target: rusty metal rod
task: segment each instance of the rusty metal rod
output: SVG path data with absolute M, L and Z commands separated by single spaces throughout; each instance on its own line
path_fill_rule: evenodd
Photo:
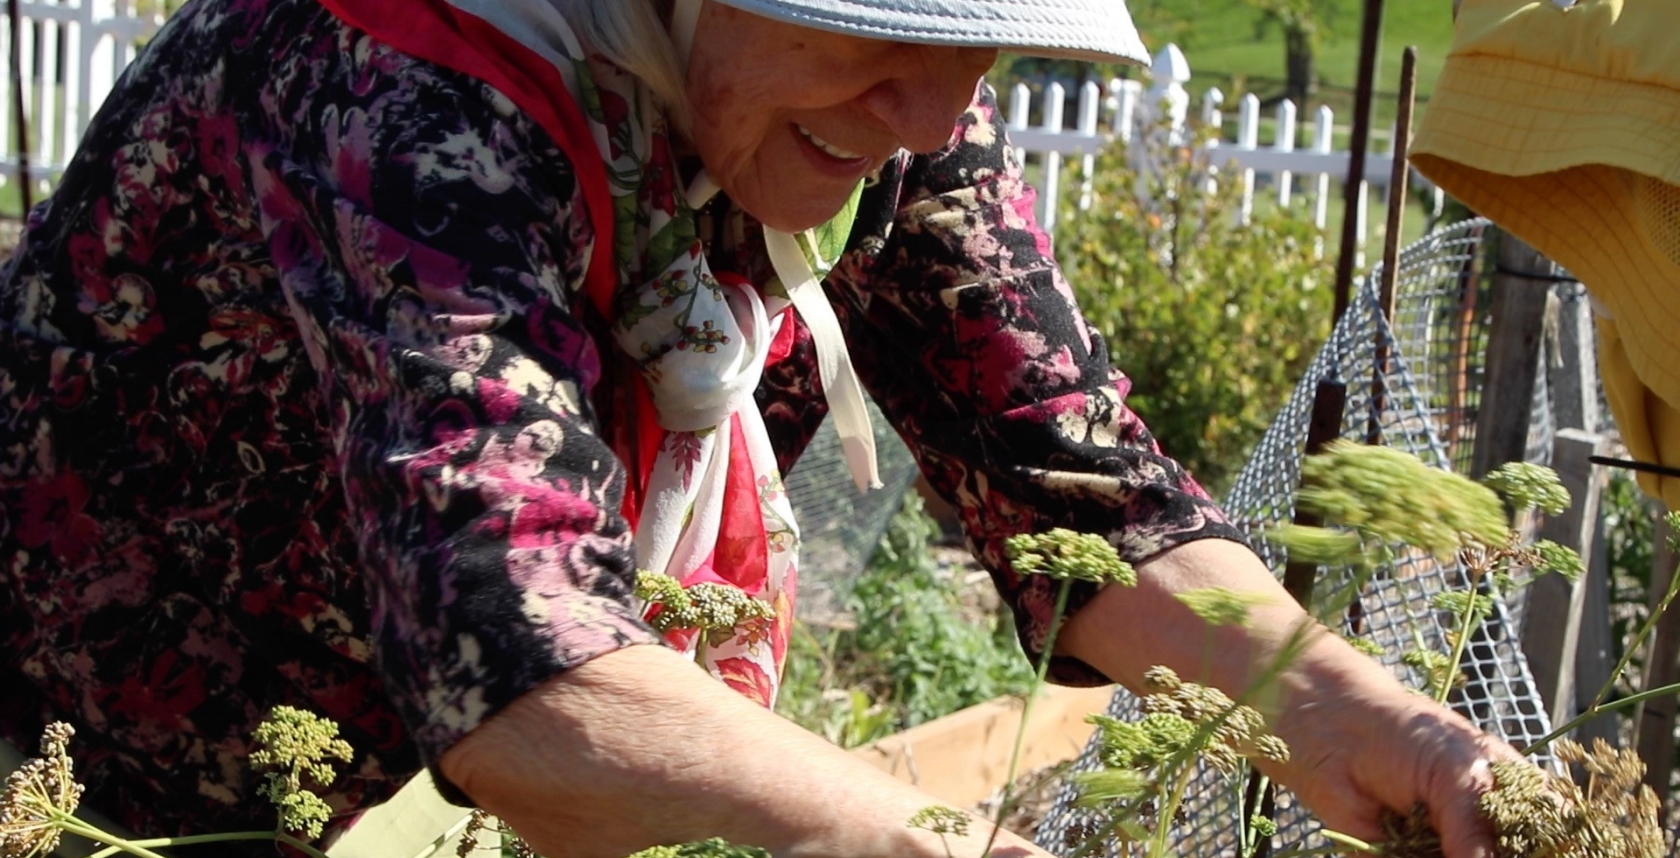
M 1345 203 L 1342 234 L 1335 281 L 1335 320 L 1339 321 L 1351 303 L 1355 263 L 1358 251 L 1357 228 L 1359 213 L 1360 189 L 1363 184 L 1370 137 L 1371 113 L 1375 84 L 1377 60 L 1380 48 L 1384 0 L 1366 0 L 1363 13 L 1361 45 L 1350 150 L 1349 172 L 1345 189 Z
M 1380 288 L 1380 308 L 1385 322 L 1392 325 L 1396 311 L 1399 266 L 1409 182 L 1409 146 L 1414 114 L 1417 77 L 1417 48 L 1408 45 L 1403 55 L 1400 92 L 1396 125 Z M 1372 399 L 1366 443 L 1374 446 L 1382 443 L 1382 415 L 1386 407 L 1386 385 L 1392 346 L 1385 334 L 1379 331 L 1375 342 Z
M 29 152 L 29 142 L 27 130 L 27 113 L 25 105 L 23 72 L 21 59 L 22 41 L 22 18 L 20 10 L 20 0 L 10 0 L 8 7 L 10 30 L 10 73 L 13 83 L 13 105 L 16 129 L 20 192 L 23 214 L 26 219 L 32 206 L 32 185 Z

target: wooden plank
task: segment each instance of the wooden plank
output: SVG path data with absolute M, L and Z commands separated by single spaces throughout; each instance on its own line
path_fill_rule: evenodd
M 1584 712 L 1593 704 L 1595 696 L 1608 680 L 1617 659 L 1613 643 L 1613 627 L 1611 613 L 1611 586 L 1607 547 L 1603 527 L 1595 532 L 1595 544 L 1591 556 L 1587 558 L 1586 591 L 1577 654 L 1576 712 Z M 1589 744 L 1596 738 L 1619 745 L 1621 716 L 1613 713 L 1596 718 L 1584 725 L 1575 735 L 1578 740 Z
M 1557 337 L 1561 355 L 1549 377 L 1549 382 L 1555 425 L 1561 429 L 1579 429 L 1596 433 L 1600 428 L 1599 371 L 1597 361 L 1593 311 L 1585 297 L 1561 302 Z
M 855 756 L 953 806 L 972 807 L 1004 785 L 1012 750 L 1021 721 L 1023 699 L 1001 698 L 926 723 L 851 751 Z M 1113 687 L 1079 689 L 1049 686 L 1040 694 L 1025 736 L 1019 771 L 1023 773 L 1076 757 L 1095 730 L 1084 718 L 1104 711 L 1115 692 Z
M 1522 461 L 1526 453 L 1535 386 L 1540 368 L 1548 304 L 1557 300 L 1549 288 L 1551 263 L 1537 251 L 1512 235 L 1499 235 L 1498 273 L 1493 277 L 1491 321 L 1471 475 L 1478 478 L 1509 462 Z
M 1576 663 L 1583 612 L 1588 591 L 1586 578 L 1574 583 L 1554 574 L 1537 580 L 1528 590 L 1526 619 L 1522 631 L 1522 643 L 1538 692 L 1545 701 L 1553 724 L 1565 723 L 1576 715 Z M 1589 563 L 1599 519 L 1600 498 L 1608 479 L 1604 469 L 1590 462 L 1592 456 L 1604 453 L 1609 445 L 1602 436 L 1573 429 L 1559 430 L 1555 440 L 1552 466 L 1574 501 L 1561 515 L 1547 517 L 1538 535 L 1579 552 Z
M 1655 790 L 1661 803 L 1666 824 L 1671 771 L 1675 746 L 1674 733 L 1677 701 L 1674 696 L 1652 699 L 1642 706 L 1635 723 L 1638 753 L 1647 767 L 1645 782 Z M 1655 634 L 1643 690 L 1652 690 L 1680 681 L 1680 611 L 1672 611 L 1661 619 Z M 1676 567 L 1676 556 L 1669 546 L 1669 532 L 1659 515 L 1655 535 L 1652 586 L 1653 594 L 1664 594 L 1672 575 L 1680 574 Z
M 439 856 L 454 856 L 460 838 L 458 832 L 472 811 L 449 803 L 439 794 L 429 774 L 423 771 L 388 801 L 369 810 L 327 852 L 330 858 L 403 858 L 423 854 L 428 847 L 441 838 L 444 844 L 435 853 Z M 485 846 L 467 853 L 474 858 L 500 858 L 500 846 Z M 482 839 L 487 843 L 496 839 L 491 835 Z M 446 836 L 452 831 L 457 832 L 453 837 Z

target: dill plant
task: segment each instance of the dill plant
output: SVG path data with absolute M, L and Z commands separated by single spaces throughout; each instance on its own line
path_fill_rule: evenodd
M 1223 773 L 1235 775 L 1248 757 L 1284 762 L 1290 753 L 1284 742 L 1267 732 L 1261 713 L 1213 688 L 1185 681 L 1169 668 L 1156 666 L 1144 675 L 1145 717 L 1133 723 L 1098 715 L 1089 719 L 1097 728 L 1100 770 L 1074 776 L 1083 806 L 1100 809 L 1099 820 L 1073 832 L 1074 856 L 1086 855 L 1112 838 L 1124 844 L 1143 844 L 1152 858 L 1164 858 L 1171 853 L 1168 837 L 1200 760 Z M 1018 535 L 1005 542 L 1010 565 L 1021 574 L 1043 575 L 1060 582 L 1034 682 L 1035 691 L 1044 681 L 1073 582 L 1082 581 L 1124 587 L 1137 586 L 1137 575 L 1104 536 L 1057 528 L 1043 533 Z M 1177 599 L 1212 627 L 1246 624 L 1255 598 L 1216 587 L 1179 593 Z M 1024 728 L 1030 718 L 1033 696 L 1028 696 L 991 838 L 1011 808 Z M 954 817 L 939 814 L 936 806 L 916 815 L 910 825 L 942 834 L 952 833 Z M 1282 666 L 1292 661 L 1308 634 L 1299 629 L 1273 668 L 1257 682 L 1257 687 L 1271 683 Z M 980 854 L 989 856 L 993 839 Z
M 75 731 L 67 724 L 55 721 L 44 729 L 39 756 L 29 759 L 8 777 L 0 798 L 0 858 L 40 858 L 51 855 L 64 833 L 72 834 L 106 845 L 89 858 L 126 854 L 150 858 L 162 858 L 154 849 L 225 842 L 274 840 L 316 858 L 326 858 L 325 854 L 305 841 L 320 836 L 331 810 L 308 785 L 329 786 L 338 776 L 331 763 L 351 759 L 351 747 L 338 737 L 338 726 L 330 720 L 289 706 L 275 708 L 252 736 L 261 748 L 250 757 L 253 767 L 272 769 L 260 791 L 278 810 L 278 822 L 274 830 L 221 833 L 164 838 L 128 839 L 104 830 L 75 816 L 84 788 L 74 778 L 74 766 L 68 750 Z
M 1492 612 L 1495 599 L 1510 595 L 1546 573 L 1577 580 L 1584 570 L 1581 558 L 1569 548 L 1547 541 L 1525 542 L 1511 519 L 1530 510 L 1553 515 L 1566 509 L 1572 500 L 1551 469 L 1524 463 L 1506 464 L 1478 482 L 1425 465 L 1407 453 L 1341 441 L 1305 461 L 1299 504 L 1328 523 L 1326 527 L 1282 526 L 1267 535 L 1301 561 L 1347 565 L 1362 573 L 1405 548 L 1424 550 L 1465 569 L 1466 588 L 1436 595 L 1430 605 L 1452 619 L 1444 652 L 1429 648 L 1422 639 L 1400 659 L 1422 677 L 1425 692 L 1443 704 L 1462 680 L 1459 666 L 1472 631 Z M 1493 762 L 1494 787 L 1479 801 L 1479 810 L 1496 832 L 1496 858 L 1662 858 L 1670 848 L 1658 822 L 1656 794 L 1641 783 L 1645 768 L 1634 753 L 1597 741 L 1590 749 L 1563 738 L 1597 716 L 1657 697 L 1680 694 L 1680 684 L 1608 701 L 1614 686 L 1680 592 L 1680 574 L 1650 614 L 1585 712 L 1522 751 L 1527 756 L 1552 746 L 1559 761 L 1583 773 L 1583 782 L 1521 762 Z M 1441 844 L 1420 807 L 1405 815 L 1393 814 L 1386 822 L 1388 839 L 1373 845 L 1329 832 L 1336 847 L 1289 852 L 1295 858 L 1333 852 L 1360 852 L 1392 858 L 1441 858 Z M 1670 527 L 1680 526 L 1680 513 L 1668 514 Z M 1356 573 L 1352 586 L 1361 586 L 1365 575 Z

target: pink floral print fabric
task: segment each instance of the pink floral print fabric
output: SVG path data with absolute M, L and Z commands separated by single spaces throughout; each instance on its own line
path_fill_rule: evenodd
M 385 797 L 503 705 L 573 666 L 624 646 L 660 643 L 630 602 L 634 568 L 620 457 L 635 438 L 610 329 L 579 292 L 592 236 L 570 162 L 506 97 L 479 82 L 388 49 L 305 0 L 195 0 L 178 13 L 126 75 L 54 196 L 34 211 L 0 288 L 0 735 L 26 747 L 49 719 L 73 722 L 90 804 L 132 828 L 162 835 L 271 825 L 244 761 L 252 728 L 275 704 L 303 705 L 336 719 L 359 754 L 330 794 L 343 819 Z M 973 547 L 1017 612 L 1026 649 L 1035 656 L 1049 617 L 1050 590 L 1011 571 L 1000 550 L 1005 536 L 1060 525 L 1108 533 L 1133 561 L 1199 537 L 1240 538 L 1188 475 L 1161 452 L 1123 401 L 1128 384 L 1080 317 L 1041 230 L 985 88 L 945 151 L 892 162 L 865 196 L 848 252 L 826 283 L 860 374 L 939 492 L 958 506 Z M 789 469 L 824 416 L 809 333 L 796 324 L 780 337 L 756 397 L 781 470 Z M 763 285 L 769 272 L 750 220 L 723 209 L 702 219 L 738 227 L 712 247 L 712 264 Z M 1101 680 L 1079 662 L 1057 660 L 1054 676 L 1067 683 Z

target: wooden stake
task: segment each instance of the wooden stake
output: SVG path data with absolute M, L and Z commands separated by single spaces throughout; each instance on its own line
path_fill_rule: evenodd
M 1678 700 L 1672 696 L 1648 701 L 1636 710 L 1635 725 L 1637 751 L 1647 767 L 1645 781 L 1657 794 L 1664 824 L 1670 821 L 1667 810 L 1675 744 L 1674 731 Z M 1653 641 L 1649 645 L 1644 690 L 1650 690 L 1680 681 L 1680 611 L 1672 611 L 1659 621 Z M 1653 532 L 1655 541 L 1651 585 L 1651 592 L 1658 596 L 1665 592 L 1672 576 L 1680 573 L 1675 553 L 1669 549 L 1668 529 L 1659 513 Z

